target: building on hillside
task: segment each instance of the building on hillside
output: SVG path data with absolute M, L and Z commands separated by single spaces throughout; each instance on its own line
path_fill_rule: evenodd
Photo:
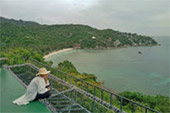
M 96 39 L 95 35 L 94 37 L 93 35 L 92 39 Z
M 74 48 L 76 49 L 80 49 L 81 47 L 81 45 L 79 44 L 74 44 Z

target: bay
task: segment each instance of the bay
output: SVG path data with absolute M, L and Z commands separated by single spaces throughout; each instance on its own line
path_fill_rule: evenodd
M 170 65 L 169 67 L 170 61 L 170 37 L 166 36 L 167 37 L 154 37 L 154 39 L 158 41 L 158 43 L 162 45 L 160 46 L 144 47 L 132 47 L 116 49 L 98 50 L 74 50 L 56 54 L 48 58 L 47 61 L 51 61 L 53 62 L 53 66 L 57 66 L 58 63 L 64 61 L 64 60 L 68 60 L 72 62 L 78 70 L 79 72 L 83 72 L 95 74 L 97 77 L 99 81 L 104 81 L 104 86 L 105 86 L 119 92 L 126 91 L 131 91 L 140 92 L 144 94 L 148 94 L 152 95 L 159 94 L 167 96 L 170 96 Z M 139 51 L 143 52 L 141 53 L 143 54 L 138 54 Z

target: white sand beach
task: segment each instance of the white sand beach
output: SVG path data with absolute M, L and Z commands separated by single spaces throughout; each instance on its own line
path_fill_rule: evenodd
M 64 49 L 52 52 L 44 56 L 43 58 L 46 59 L 55 54 L 56 54 L 68 51 L 73 50 L 73 48 L 66 48 Z

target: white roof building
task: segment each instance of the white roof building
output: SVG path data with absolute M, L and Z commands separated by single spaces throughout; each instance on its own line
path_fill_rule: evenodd
M 94 37 L 93 35 L 92 39 L 96 39 L 95 35 Z

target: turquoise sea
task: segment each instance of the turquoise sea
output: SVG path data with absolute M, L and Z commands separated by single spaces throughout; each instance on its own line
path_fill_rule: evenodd
M 68 60 L 72 62 L 78 70 L 79 72 L 83 72 L 95 74 L 98 78 L 99 81 L 104 81 L 104 86 L 105 86 L 119 92 L 126 91 L 132 91 L 139 92 L 152 95 L 159 94 L 163 95 L 170 96 L 170 41 L 170 37 L 166 36 L 168 37 L 153 37 L 154 39 L 158 41 L 158 43 L 162 45 L 160 46 L 144 47 L 132 47 L 116 49 L 102 50 L 74 50 L 56 54 L 52 56 L 47 59 L 48 61 L 50 60 L 54 62 L 53 66 L 57 66 L 58 63 L 65 60 Z M 138 54 L 139 51 L 143 52 L 141 53 L 143 54 Z

